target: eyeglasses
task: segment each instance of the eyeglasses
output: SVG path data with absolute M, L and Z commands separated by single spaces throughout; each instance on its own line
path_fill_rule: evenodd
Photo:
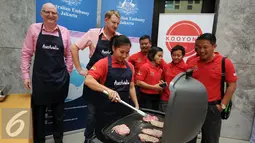
M 50 15 L 50 13 L 54 16 L 58 15 L 58 13 L 56 12 L 54 12 L 42 10 L 42 13 L 43 11 L 46 15 Z

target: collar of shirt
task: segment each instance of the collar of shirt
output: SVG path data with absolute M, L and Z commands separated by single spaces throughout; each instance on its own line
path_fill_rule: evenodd
M 170 67 L 175 67 L 173 66 L 180 68 L 186 68 L 184 67 L 185 63 L 183 59 L 178 63 L 176 64 L 172 62 L 170 63 Z
M 125 61 L 121 62 L 117 61 L 114 56 L 111 56 L 112 60 L 112 64 L 116 64 L 123 65 L 125 64 Z
M 158 69 L 161 68 L 157 65 L 152 64 L 152 62 L 148 60 L 147 62 L 152 69 Z
M 106 27 L 102 28 L 101 27 L 99 34 L 99 35 L 103 34 L 103 36 L 108 40 L 112 40 L 108 38 L 104 31 L 104 28 Z M 114 35 L 119 35 L 116 31 Z
M 143 61 L 146 59 L 146 61 L 145 62 L 150 60 L 147 58 L 147 54 L 144 53 L 140 51 L 138 54 L 138 58 L 136 59 L 139 59 Z
M 55 26 L 57 27 L 53 28 L 55 29 L 51 31 L 46 29 L 45 25 L 44 24 L 42 29 L 47 32 L 52 32 L 52 33 L 59 29 L 58 25 Z
M 198 63 L 199 62 L 200 63 L 205 63 L 205 64 L 213 62 L 220 57 L 220 54 L 218 52 L 214 52 L 214 56 L 211 60 L 207 61 L 201 61 L 199 57 Z
M 140 55 L 145 56 L 147 56 L 147 54 L 142 52 L 143 51 L 140 51 Z

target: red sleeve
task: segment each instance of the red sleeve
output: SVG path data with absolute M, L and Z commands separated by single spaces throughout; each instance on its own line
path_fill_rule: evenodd
M 231 61 L 227 58 L 225 60 L 225 66 L 226 78 L 226 82 L 236 82 L 237 81 L 237 77 L 236 72 L 234 66 Z
M 134 67 L 129 61 L 128 64 L 132 71 L 132 77 L 131 82 L 134 82 L 134 78 L 135 74 L 134 76 L 135 72 Z
M 193 69 L 196 64 L 197 66 L 197 62 L 198 60 L 197 59 L 193 59 L 188 62 L 187 63 L 187 69 Z
M 105 82 L 108 71 L 108 58 L 103 58 L 105 59 L 102 59 L 95 63 L 92 67 L 88 72 L 88 74 L 92 76 L 95 80 L 100 80 L 100 83 L 103 84 L 105 83 L 103 82 Z
M 136 55 L 133 55 L 128 58 L 128 62 L 129 62 L 134 65 L 134 56 Z
M 136 80 L 144 81 L 145 77 L 147 76 L 148 70 L 147 65 L 149 64 L 143 64 L 139 69 L 139 70 L 136 75 Z

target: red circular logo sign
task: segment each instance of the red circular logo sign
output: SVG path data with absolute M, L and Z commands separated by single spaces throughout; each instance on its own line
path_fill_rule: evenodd
M 203 33 L 199 26 L 195 23 L 191 21 L 189 21 L 183 20 L 185 21 L 180 21 L 172 25 L 168 30 L 166 34 L 166 44 L 167 48 L 171 51 L 172 48 L 177 45 L 182 45 L 185 49 L 186 53 L 184 57 L 193 55 L 195 52 L 194 47 L 196 38 Z

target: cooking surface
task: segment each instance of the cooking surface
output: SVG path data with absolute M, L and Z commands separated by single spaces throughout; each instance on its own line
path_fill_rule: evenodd
M 162 128 L 158 128 L 153 126 L 149 123 L 143 121 L 142 119 L 143 117 L 137 113 L 133 113 L 115 122 L 108 126 L 103 129 L 103 134 L 110 140 L 117 143 L 141 143 L 141 142 L 138 137 L 138 134 L 141 133 L 141 129 L 144 128 L 149 128 L 162 130 Z M 117 125 L 122 125 L 120 124 L 125 124 L 129 127 L 130 131 L 130 134 L 126 136 L 122 136 L 112 131 L 112 128 Z M 160 119 L 158 120 L 164 122 L 164 113 L 152 110 L 144 109 L 142 109 L 143 111 L 147 113 L 158 117 Z

